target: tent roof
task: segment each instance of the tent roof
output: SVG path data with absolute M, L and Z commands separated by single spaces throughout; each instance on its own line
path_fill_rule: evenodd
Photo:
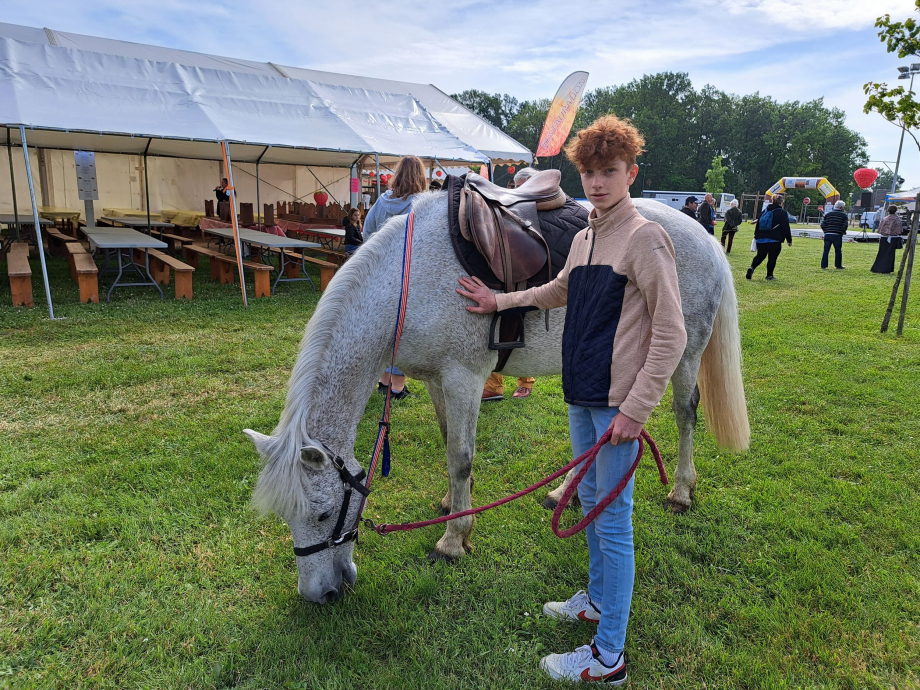
M 319 165 L 351 165 L 359 155 L 377 153 L 389 158 L 412 154 L 447 161 L 531 162 L 532 156 L 527 149 L 444 94 L 435 86 L 334 74 L 100 38 L 0 23 L 0 123 L 23 124 L 35 129 L 27 135 L 30 145 L 52 148 L 82 148 L 94 150 L 214 159 L 221 157 L 217 140 L 231 140 L 234 160 Z

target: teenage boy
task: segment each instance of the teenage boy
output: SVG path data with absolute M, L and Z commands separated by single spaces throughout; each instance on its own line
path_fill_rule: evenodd
M 640 216 L 628 194 L 639 170 L 635 160 L 645 142 L 633 124 L 608 114 L 577 134 L 566 148 L 566 154 L 580 172 L 584 190 L 593 205 L 588 227 L 575 237 L 565 266 L 554 281 L 528 291 L 495 294 L 478 280 L 462 277 L 457 292 L 478 304 L 465 307 L 471 312 L 484 314 L 513 307 L 533 306 L 543 309 L 567 306 L 562 348 L 564 397 L 568 404 L 572 451 L 576 457 L 591 448 L 609 427 L 613 435 L 579 486 L 579 495 L 585 515 L 618 485 L 637 455 L 639 435 L 653 408 L 658 404 L 687 344 L 673 246 L 663 227 Z M 589 583 L 587 592 L 579 591 L 566 601 L 546 603 L 544 614 L 565 621 L 590 621 L 599 624 L 592 643 L 570 652 L 545 656 L 540 665 L 553 679 L 597 681 L 620 685 L 626 682 L 625 639 L 633 588 L 635 568 L 632 524 L 633 486 L 632 478 L 620 496 L 586 528 L 589 553 Z

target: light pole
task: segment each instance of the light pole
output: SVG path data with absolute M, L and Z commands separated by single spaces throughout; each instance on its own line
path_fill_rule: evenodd
M 912 93 L 914 76 L 920 72 L 920 63 L 914 63 L 909 66 L 902 66 L 898 67 L 899 73 L 898 80 L 911 78 L 909 93 Z M 905 132 L 905 128 L 902 123 L 902 130 L 893 178 L 890 193 L 895 193 L 897 185 L 899 164 L 902 150 Z

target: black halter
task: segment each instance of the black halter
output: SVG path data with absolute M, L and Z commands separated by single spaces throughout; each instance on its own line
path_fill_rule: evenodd
M 324 448 L 332 458 L 332 464 L 338 471 L 343 484 L 344 497 L 332 535 L 328 540 L 306 547 L 294 547 L 294 554 L 298 557 L 308 556 L 322 551 L 357 539 L 360 514 L 353 528 L 346 532 L 342 532 L 349 508 L 353 489 L 366 498 L 370 492 L 361 482 L 367 475 L 363 469 L 357 475 L 352 475 L 345 466 L 345 461 L 342 457 L 335 454 L 322 444 Z

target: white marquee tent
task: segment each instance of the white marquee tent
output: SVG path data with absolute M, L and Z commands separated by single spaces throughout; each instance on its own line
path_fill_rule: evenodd
M 250 163 L 349 168 L 370 155 L 386 165 L 408 154 L 439 163 L 531 163 L 532 155 L 527 149 L 431 85 L 341 75 L 15 25 L 0 23 L 0 124 L 12 146 L 22 146 L 21 126 L 29 147 L 144 156 L 143 174 L 147 175 L 146 156 L 221 161 L 221 140 L 232 148 L 234 164 Z

